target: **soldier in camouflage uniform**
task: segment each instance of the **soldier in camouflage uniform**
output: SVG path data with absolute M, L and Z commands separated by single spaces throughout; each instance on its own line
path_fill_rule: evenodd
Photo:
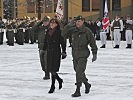
M 116 15 L 114 20 L 111 22 L 111 26 L 113 30 L 113 33 L 115 46 L 114 48 L 119 48 L 120 46 L 121 34 L 123 30 L 124 25 L 123 27 L 123 21 L 121 20 L 119 15 Z
M 42 69 L 45 73 L 45 76 L 42 78 L 45 79 L 43 80 L 50 79 L 50 76 L 48 70 L 47 72 L 46 60 L 46 56 L 47 52 L 43 50 L 44 46 L 45 35 L 49 25 L 48 26 L 49 22 L 49 18 L 46 16 L 45 16 L 42 21 L 41 21 L 37 23 L 33 26 L 33 30 L 38 33 L 38 44 L 40 59 L 40 61 Z
M 17 43 L 20 45 L 24 45 L 24 39 L 25 27 L 25 21 L 24 20 L 20 20 L 20 24 L 17 26 L 18 30 L 17 35 Z
M 84 22 L 84 18 L 81 16 L 79 16 L 75 18 L 75 27 L 70 26 L 70 24 L 66 25 L 63 31 L 62 30 L 62 35 L 66 38 L 67 38 L 69 34 L 67 33 L 71 33 L 72 37 L 72 51 L 73 61 L 74 69 L 76 73 L 76 83 L 75 85 L 77 86 L 76 90 L 74 94 L 72 94 L 72 97 L 77 97 L 81 96 L 80 91 L 81 84 L 84 83 L 85 85 L 85 93 L 89 93 L 91 85 L 91 84 L 88 83 L 88 79 L 86 78 L 85 71 L 87 62 L 87 58 L 88 58 L 90 54 L 90 49 L 89 51 L 88 45 L 90 45 L 91 49 L 93 55 L 92 62 L 96 60 L 97 58 L 97 47 L 95 39 L 93 35 L 93 34 L 89 28 L 85 27 Z
M 126 19 L 126 25 L 125 23 L 126 33 L 125 32 L 126 36 L 125 34 L 127 46 L 126 48 L 132 48 L 132 38 L 133 34 L 132 36 L 133 32 L 132 33 L 133 25 L 133 20 L 132 20 L 130 15 L 128 15 Z
M 14 26 L 13 28 L 14 24 L 14 23 L 11 19 L 8 24 L 6 26 L 7 30 L 6 34 L 7 40 L 7 44 L 10 46 L 14 46 L 14 35 L 15 37 L 14 31 Z
M 3 43 L 4 31 L 5 26 L 4 21 L 3 23 L 1 16 L 0 19 L 0 45 L 4 44 Z
M 28 27 L 29 27 L 29 38 L 31 42 L 30 43 L 30 44 L 34 44 L 34 32 L 32 27 L 35 25 L 35 20 L 36 19 L 32 18 Z

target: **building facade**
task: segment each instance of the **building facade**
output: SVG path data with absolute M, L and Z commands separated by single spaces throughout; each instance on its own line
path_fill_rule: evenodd
M 6 19 L 12 19 L 17 17 L 17 0 L 0 0 L 0 16 Z
M 0 2 L 0 17 L 2 17 L 3 11 L 3 4 L 1 0 Z
M 14 4 L 14 10 L 13 17 L 22 18 L 25 16 L 34 17 L 38 17 L 38 6 L 37 1 L 41 1 L 41 15 L 42 17 L 46 15 L 50 16 L 51 17 L 55 16 L 55 14 L 57 3 L 58 0 L 12 0 L 17 3 Z M 95 19 L 97 17 L 101 17 L 103 16 L 104 2 L 105 0 L 68 0 L 68 17 L 73 17 L 79 15 L 83 15 L 85 17 L 93 19 L 93 18 Z M 108 4 L 109 14 L 112 19 L 116 14 L 122 15 L 120 16 L 133 15 L 132 8 L 133 10 L 133 0 L 107 0 L 108 2 Z M 2 8 L 0 8 L 0 13 L 2 16 Z M 1 0 L 1 4 L 2 6 L 2 1 L 4 0 Z M 1 5 L 0 7 L 2 7 Z

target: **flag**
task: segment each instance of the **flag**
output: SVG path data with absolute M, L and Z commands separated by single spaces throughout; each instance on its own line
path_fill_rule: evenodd
M 63 0 L 58 0 L 56 11 L 57 18 L 61 20 L 63 17 Z
M 106 31 L 108 29 L 109 25 L 109 18 L 108 11 L 107 0 L 105 0 L 104 12 L 103 25 L 103 30 Z

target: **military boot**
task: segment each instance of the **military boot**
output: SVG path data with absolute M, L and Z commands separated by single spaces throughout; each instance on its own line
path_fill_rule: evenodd
M 125 48 L 131 48 L 131 44 L 127 44 L 127 47 Z
M 52 79 L 51 77 L 52 82 L 51 87 L 48 93 L 53 93 L 55 89 L 55 75 L 52 75 Z
M 84 82 L 85 86 L 85 93 L 88 94 L 90 92 L 91 84 L 87 83 L 89 82 Z
M 80 90 L 81 84 L 77 84 L 77 86 L 76 90 L 74 94 L 72 94 L 72 97 L 77 97 L 81 96 Z
M 63 88 L 62 87 L 63 79 L 60 78 L 56 72 L 56 78 L 59 84 L 59 89 Z
M 119 45 L 115 45 L 114 49 L 115 48 L 119 48 Z
M 101 48 L 105 48 L 106 47 L 105 44 L 100 47 Z

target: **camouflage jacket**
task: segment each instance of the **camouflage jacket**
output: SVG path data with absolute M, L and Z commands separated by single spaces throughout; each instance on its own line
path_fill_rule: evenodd
M 91 30 L 83 25 L 80 29 L 76 28 L 76 26 L 71 27 L 70 25 L 66 25 L 63 31 L 62 32 L 62 36 L 66 38 L 67 38 L 70 33 L 72 36 L 72 53 L 73 57 L 88 57 L 90 55 L 90 51 L 88 47 L 88 45 L 90 45 L 93 56 L 95 54 L 97 54 L 97 50 L 98 50 L 95 39 Z
M 36 33 L 37 31 L 38 37 L 38 48 L 41 50 L 43 50 L 44 46 L 44 41 L 46 33 L 48 29 L 48 26 L 44 26 L 39 22 L 33 26 L 33 29 Z

